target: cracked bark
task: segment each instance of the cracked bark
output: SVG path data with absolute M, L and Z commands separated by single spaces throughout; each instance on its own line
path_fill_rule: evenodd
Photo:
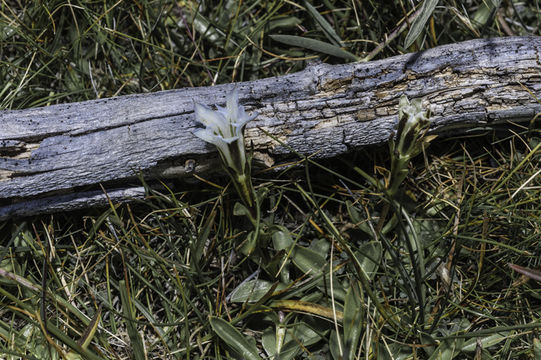
M 292 151 L 317 157 L 333 157 L 364 146 L 387 141 L 397 120 L 398 99 L 404 93 L 411 98 L 424 97 L 432 109 L 431 128 L 432 133 L 454 134 L 508 122 L 532 122 L 541 107 L 534 97 L 541 98 L 541 37 L 511 37 L 468 41 L 372 62 L 337 65 L 315 64 L 298 73 L 255 81 L 201 88 L 191 88 L 127 96 L 22 110 L 0 112 L 0 219 L 104 205 L 108 202 L 99 185 L 104 185 L 111 200 L 118 201 L 144 197 L 144 192 L 136 177 L 140 171 L 149 178 L 169 178 L 189 176 L 193 173 L 206 175 L 219 168 L 214 148 L 191 134 L 197 127 L 193 114 L 193 100 L 205 104 L 223 104 L 227 93 L 236 85 L 240 94 L 240 101 L 249 112 L 257 111 L 261 114 L 246 127 L 246 142 L 252 144 L 260 166 L 269 165 L 294 157 Z

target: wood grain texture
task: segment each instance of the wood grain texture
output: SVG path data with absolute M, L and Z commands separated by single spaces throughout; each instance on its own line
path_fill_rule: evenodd
M 302 154 L 313 154 L 317 157 L 332 157 L 363 146 L 387 141 L 397 120 L 397 107 L 400 96 L 405 93 L 411 98 L 424 97 L 432 109 L 431 130 L 437 133 L 454 133 L 508 121 L 529 122 L 541 109 L 532 94 L 541 99 L 541 37 L 510 37 L 476 40 L 443 46 L 417 53 L 398 56 L 378 61 L 340 65 L 314 64 L 299 73 L 249 82 L 142 94 L 21 110 L 0 112 L 0 219 L 107 204 L 97 185 L 103 184 L 116 200 L 143 196 L 135 174 L 142 172 L 145 176 L 162 178 L 184 176 L 194 173 L 206 175 L 218 168 L 214 148 L 191 134 L 199 126 L 193 119 L 194 102 L 211 105 L 224 103 L 226 95 L 236 86 L 239 90 L 241 103 L 245 105 L 248 112 L 257 111 L 260 115 L 246 126 L 246 143 L 253 143 L 256 156 L 268 165 L 291 157 L 293 150 Z M 288 145 L 282 147 L 273 137 Z

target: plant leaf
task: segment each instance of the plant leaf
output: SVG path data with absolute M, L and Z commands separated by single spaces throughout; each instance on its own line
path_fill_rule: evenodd
M 209 319 L 210 324 L 216 334 L 229 346 L 237 352 L 241 359 L 256 360 L 262 360 L 255 345 L 247 340 L 233 325 L 221 318 L 211 316 Z
M 286 337 L 286 341 L 291 341 L 289 339 L 298 341 L 305 346 L 309 346 L 314 344 L 322 339 L 321 334 L 319 334 L 304 322 L 297 322 L 293 328 L 288 330 Z
M 239 202 L 237 202 L 234 204 L 233 213 L 235 216 L 248 216 L 250 215 L 250 211 L 246 206 Z
M 293 244 L 293 240 L 290 233 L 287 229 L 287 228 L 280 226 L 277 231 L 273 231 L 272 235 L 272 239 L 273 245 L 275 250 L 284 250 L 289 248 Z
M 523 267 L 510 263 L 508 265 L 515 271 L 529 278 L 533 279 L 537 281 L 541 281 L 541 272 L 537 270 L 527 268 Z
M 421 14 L 414 20 L 412 25 L 406 37 L 404 46 L 406 49 L 410 47 L 420 35 L 433 12 L 439 1 L 440 0 L 424 0 L 421 6 Z
M 540 359 L 541 357 L 541 342 L 537 337 L 533 339 L 533 350 L 534 358 L 536 359 Z
M 283 345 L 279 354 L 279 357 L 276 357 L 276 359 L 285 360 L 290 360 L 295 358 L 295 357 L 299 352 L 302 348 L 301 347 L 298 340 L 294 339 L 296 340 L 291 340 L 287 342 Z M 301 343 L 305 346 L 307 346 L 305 344 Z
M 334 29 L 316 9 L 309 3 L 305 0 L 304 4 L 309 14 L 317 23 L 322 29 L 328 39 L 337 46 L 341 46 L 342 39 L 338 36 Z
M 135 311 L 133 301 L 128 291 L 127 285 L 125 281 L 121 280 L 119 283 L 120 296 L 122 305 L 123 314 L 125 318 L 127 331 L 130 339 L 130 343 L 135 360 L 146 360 L 145 352 L 144 347 L 141 336 L 137 330 L 136 323 L 134 322 L 135 316 Z
M 366 221 L 363 221 L 363 220 L 360 213 L 359 212 L 352 203 L 351 201 L 347 200 L 346 203 L 347 210 L 352 222 L 356 225 L 356 228 L 362 231 L 367 234 L 371 234 L 370 228 L 369 227 Z
M 211 229 L 214 224 L 215 214 L 216 216 L 216 211 L 213 210 L 205 222 L 200 229 L 195 240 L 192 245 L 193 260 L 192 263 L 194 265 L 195 269 L 199 269 L 201 262 L 204 248 L 209 237 Z
M 299 246 L 296 246 L 292 254 L 292 259 L 295 265 L 302 271 L 306 274 L 308 273 L 312 275 L 318 275 L 322 273 L 323 269 L 327 262 L 324 257 L 317 252 L 307 248 Z
M 257 235 L 254 231 L 250 231 L 246 236 L 245 242 L 244 243 L 241 248 L 241 252 L 246 255 L 250 255 L 257 247 Z
M 337 57 L 343 58 L 347 60 L 358 61 L 358 57 L 349 52 L 344 50 L 337 46 L 317 40 L 313 39 L 290 35 L 269 35 L 274 40 L 283 43 L 287 45 L 300 47 L 322 53 Z
M 349 287 L 347 292 L 344 307 L 343 330 L 344 328 L 344 344 L 347 356 L 344 358 L 352 360 L 355 357 L 359 340 L 362 332 L 363 323 L 362 320 L 363 313 L 360 301 L 360 294 L 354 290 L 358 289 L 356 282 Z
M 273 285 L 270 281 L 256 279 L 243 282 L 232 291 L 230 297 L 230 302 L 238 302 L 242 303 L 247 302 L 257 302 L 270 291 L 273 291 Z M 277 287 L 274 290 L 282 290 L 286 287 L 284 284 L 279 283 Z
M 330 335 L 329 342 L 329 348 L 331 355 L 334 360 L 342 360 L 343 358 L 343 354 L 341 354 L 341 349 L 343 349 L 343 345 L 341 345 L 341 341 L 339 334 L 334 330 L 332 330 Z
M 478 28 L 480 28 L 486 24 L 494 15 L 498 7 L 500 6 L 501 0 L 489 0 L 487 1 L 483 1 L 479 6 L 479 7 L 472 17 L 474 25 Z
M 455 358 L 459 354 L 459 350 L 464 340 L 462 339 L 455 339 L 454 341 L 450 340 L 446 340 L 442 341 L 439 345 L 434 351 L 428 360 L 451 360 Z
M 272 31 L 279 28 L 293 28 L 298 25 L 302 23 L 302 20 L 298 18 L 293 16 L 288 16 L 290 17 L 281 17 L 274 20 L 270 20 L 268 25 L 269 31 Z
M 286 330 L 284 345 L 281 346 L 278 359 L 283 360 L 293 359 L 297 353 L 301 350 L 301 346 L 306 347 L 313 345 L 322 339 L 321 335 L 316 332 L 303 321 L 284 326 Z M 277 340 L 276 333 L 278 328 L 267 327 L 264 331 L 262 337 L 262 344 L 270 359 L 276 356 L 277 348 Z
M 335 314 L 337 319 L 340 323 L 343 319 L 343 312 L 339 311 L 333 312 L 333 309 L 317 304 L 309 302 L 298 300 L 276 300 L 271 303 L 271 307 L 276 308 L 280 308 L 288 310 L 307 313 L 312 314 L 330 319 L 334 319 Z
M 100 305 L 98 309 L 95 313 L 90 323 L 78 342 L 80 346 L 84 349 L 87 349 L 92 340 L 97 329 L 101 318 L 102 309 L 102 305 Z
M 98 309 L 95 313 L 91 321 L 87 327 L 85 331 L 78 342 L 82 349 L 86 350 L 91 342 L 98 327 L 101 318 L 102 306 L 101 304 Z M 79 354 L 72 350 L 63 356 L 68 360 L 78 360 L 84 358 Z
M 371 241 L 361 245 L 355 253 L 358 260 L 362 268 L 366 274 L 369 280 L 373 279 L 380 264 L 383 252 L 381 242 L 377 241 Z
M 479 340 L 483 349 L 485 349 L 491 346 L 495 345 L 504 340 L 512 333 L 510 332 L 504 333 L 497 333 L 489 335 L 484 337 L 478 338 L 472 338 L 465 342 L 461 350 L 465 352 L 475 352 L 477 347 L 477 342 L 479 338 Z
M 276 330 L 271 327 L 269 327 L 263 331 L 261 343 L 262 343 L 263 348 L 269 357 L 272 358 L 276 355 Z

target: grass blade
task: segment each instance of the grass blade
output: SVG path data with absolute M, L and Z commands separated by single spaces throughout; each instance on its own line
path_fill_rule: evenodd
M 127 330 L 133 351 L 134 358 L 137 360 L 146 360 L 144 345 L 142 341 L 141 337 L 137 330 L 134 320 L 135 316 L 134 312 L 134 306 L 132 300 L 129 295 L 125 280 L 121 280 L 119 283 L 119 287 L 122 306 L 123 312 L 124 317 L 125 315 Z
M 513 264 L 509 263 L 508 265 L 515 271 L 527 277 L 541 282 L 541 272 L 537 270 L 527 268 L 523 267 Z

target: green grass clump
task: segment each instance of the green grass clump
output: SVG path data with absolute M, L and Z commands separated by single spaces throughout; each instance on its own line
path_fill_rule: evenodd
M 241 252 L 251 225 L 233 214 L 232 202 L 236 197 L 222 188 L 203 186 L 198 192 L 164 193 L 150 189 L 146 202 L 116 207 L 98 215 L 89 214 L 81 219 L 60 216 L 40 221 L 5 224 L 2 270 L 2 352 L 7 355 L 36 354 L 39 348 L 54 354 L 78 342 L 101 306 L 101 320 L 87 353 L 90 358 L 128 358 L 138 354 L 147 358 L 229 358 L 246 348 L 271 356 L 279 348 L 283 358 L 308 358 L 340 353 L 381 358 L 411 357 L 428 358 L 440 352 L 459 358 L 473 357 L 477 351 L 498 358 L 532 355 L 540 309 L 538 285 L 508 268 L 510 263 L 533 269 L 539 267 L 540 209 L 539 163 L 541 159 L 539 136 L 525 134 L 495 139 L 443 140 L 416 158 L 392 206 L 381 187 L 385 160 L 368 155 L 346 159 L 340 173 L 305 159 L 306 177 L 283 175 L 257 184 L 257 192 L 266 195 L 262 203 L 263 222 L 272 235 L 257 254 L 246 256 Z M 362 179 L 367 175 L 379 180 L 373 184 Z M 331 188 L 317 181 L 323 177 Z M 355 163 L 365 164 L 362 171 Z
M 509 132 L 496 128 L 477 138 L 428 139 L 420 126 L 412 143 L 398 142 L 390 148 L 371 148 L 330 161 L 316 161 L 299 155 L 296 163 L 275 174 L 252 173 L 259 210 L 257 222 L 247 221 L 233 186 L 224 179 L 198 179 L 196 184 L 173 188 L 147 186 L 146 201 L 76 214 L 62 214 L 0 223 L 0 353 L 2 358 L 57 359 L 220 359 L 224 358 L 323 359 L 446 359 L 537 358 L 541 353 L 539 338 L 541 303 L 538 283 L 541 233 L 540 130 L 514 125 Z M 406 1 L 378 2 L 326 1 L 317 6 L 279 0 L 254 2 L 137 1 L 49 1 L 35 2 L 5 1 L 0 4 L 0 108 L 11 109 L 192 86 L 251 80 L 300 70 L 314 57 L 333 63 L 380 58 L 482 36 L 538 34 L 539 3 L 474 1 L 465 6 L 455 1 L 425 1 L 418 12 Z

